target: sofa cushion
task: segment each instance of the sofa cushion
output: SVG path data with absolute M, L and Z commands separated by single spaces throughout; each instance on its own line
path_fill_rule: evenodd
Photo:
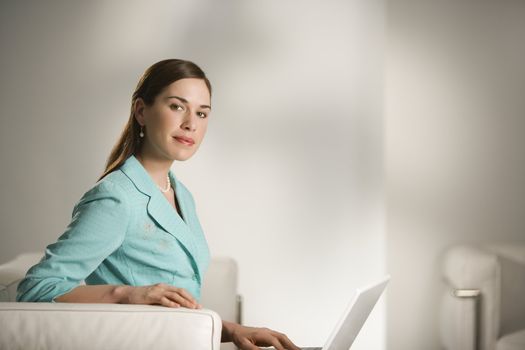
M 521 350 L 525 349 L 525 329 L 514 333 L 508 334 L 499 339 L 497 343 L 496 350 Z

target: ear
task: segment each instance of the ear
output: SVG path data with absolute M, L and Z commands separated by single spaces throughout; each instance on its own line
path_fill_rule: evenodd
M 137 98 L 134 103 L 133 108 L 134 116 L 137 121 L 139 125 L 144 126 L 145 124 L 145 117 L 144 112 L 145 108 L 145 104 L 142 98 Z

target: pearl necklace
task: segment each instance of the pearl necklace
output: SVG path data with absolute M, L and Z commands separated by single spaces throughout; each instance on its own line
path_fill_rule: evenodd
M 165 193 L 169 191 L 171 187 L 171 184 L 170 179 L 168 174 L 166 178 L 167 180 L 167 185 L 165 189 L 164 189 L 157 185 L 157 187 L 162 191 L 160 192 Z

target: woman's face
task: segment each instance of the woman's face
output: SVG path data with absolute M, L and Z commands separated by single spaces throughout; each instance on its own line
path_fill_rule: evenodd
M 208 119 L 211 110 L 210 95 L 209 91 L 204 80 L 195 78 L 186 78 L 175 81 L 164 89 L 155 99 L 151 106 L 145 105 L 142 99 L 138 99 L 135 105 L 135 115 L 139 123 L 144 126 L 144 142 L 141 154 L 172 160 L 185 160 L 190 158 L 198 149 L 203 139 L 207 129 Z

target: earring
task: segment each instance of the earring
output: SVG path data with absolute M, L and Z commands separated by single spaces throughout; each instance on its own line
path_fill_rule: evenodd
M 143 126 L 141 126 L 141 129 L 139 135 L 142 139 L 144 137 Z

